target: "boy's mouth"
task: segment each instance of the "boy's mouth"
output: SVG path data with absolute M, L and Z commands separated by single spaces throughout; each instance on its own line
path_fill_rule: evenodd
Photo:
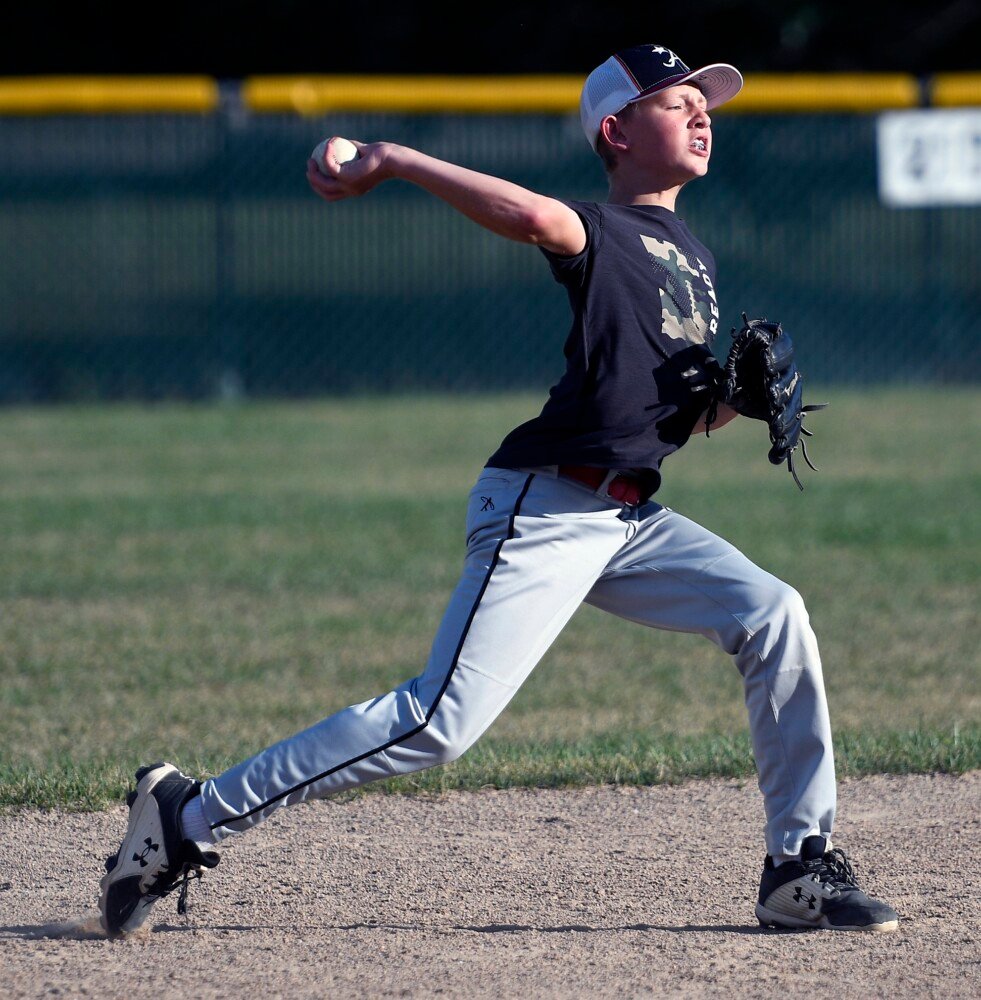
M 706 152 L 708 147 L 705 139 L 701 137 L 696 137 L 689 142 L 689 147 L 694 150 L 700 152 Z

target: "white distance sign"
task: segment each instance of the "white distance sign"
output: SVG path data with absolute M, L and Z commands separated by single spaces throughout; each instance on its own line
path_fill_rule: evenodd
M 959 108 L 955 109 L 931 109 L 884 113 L 877 120 L 879 196 L 885 204 L 898 207 L 920 207 L 936 205 L 981 205 L 981 108 Z

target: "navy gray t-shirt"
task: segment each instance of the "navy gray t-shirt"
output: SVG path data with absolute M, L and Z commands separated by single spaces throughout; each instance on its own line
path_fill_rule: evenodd
M 701 413 L 707 408 L 718 365 L 710 349 L 718 328 L 714 258 L 672 211 L 659 206 L 629 206 L 567 201 L 585 223 L 587 242 L 581 254 L 565 258 L 543 249 L 556 280 L 566 288 L 574 318 L 565 346 L 566 369 L 538 416 L 514 429 L 487 462 L 491 466 L 516 468 L 568 464 L 656 471 L 664 458 L 687 442 Z

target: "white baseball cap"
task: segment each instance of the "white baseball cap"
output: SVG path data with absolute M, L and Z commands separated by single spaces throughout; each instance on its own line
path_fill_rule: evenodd
M 662 46 L 649 44 L 632 47 L 616 53 L 589 74 L 583 86 L 580 102 L 580 114 L 585 136 L 595 150 L 603 118 L 617 113 L 627 105 L 670 87 L 691 81 L 705 96 L 708 110 L 733 98 L 743 86 L 743 77 L 736 68 L 728 64 L 712 64 L 693 71 L 673 52 Z

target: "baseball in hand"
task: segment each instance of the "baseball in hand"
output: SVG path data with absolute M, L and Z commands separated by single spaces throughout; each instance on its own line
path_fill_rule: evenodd
M 333 141 L 333 155 L 339 166 L 356 159 L 359 155 L 357 147 L 347 139 L 339 137 L 333 137 L 321 141 L 314 150 L 311 155 L 315 161 L 319 170 L 324 174 L 328 173 L 324 163 L 325 152 L 329 142 Z

